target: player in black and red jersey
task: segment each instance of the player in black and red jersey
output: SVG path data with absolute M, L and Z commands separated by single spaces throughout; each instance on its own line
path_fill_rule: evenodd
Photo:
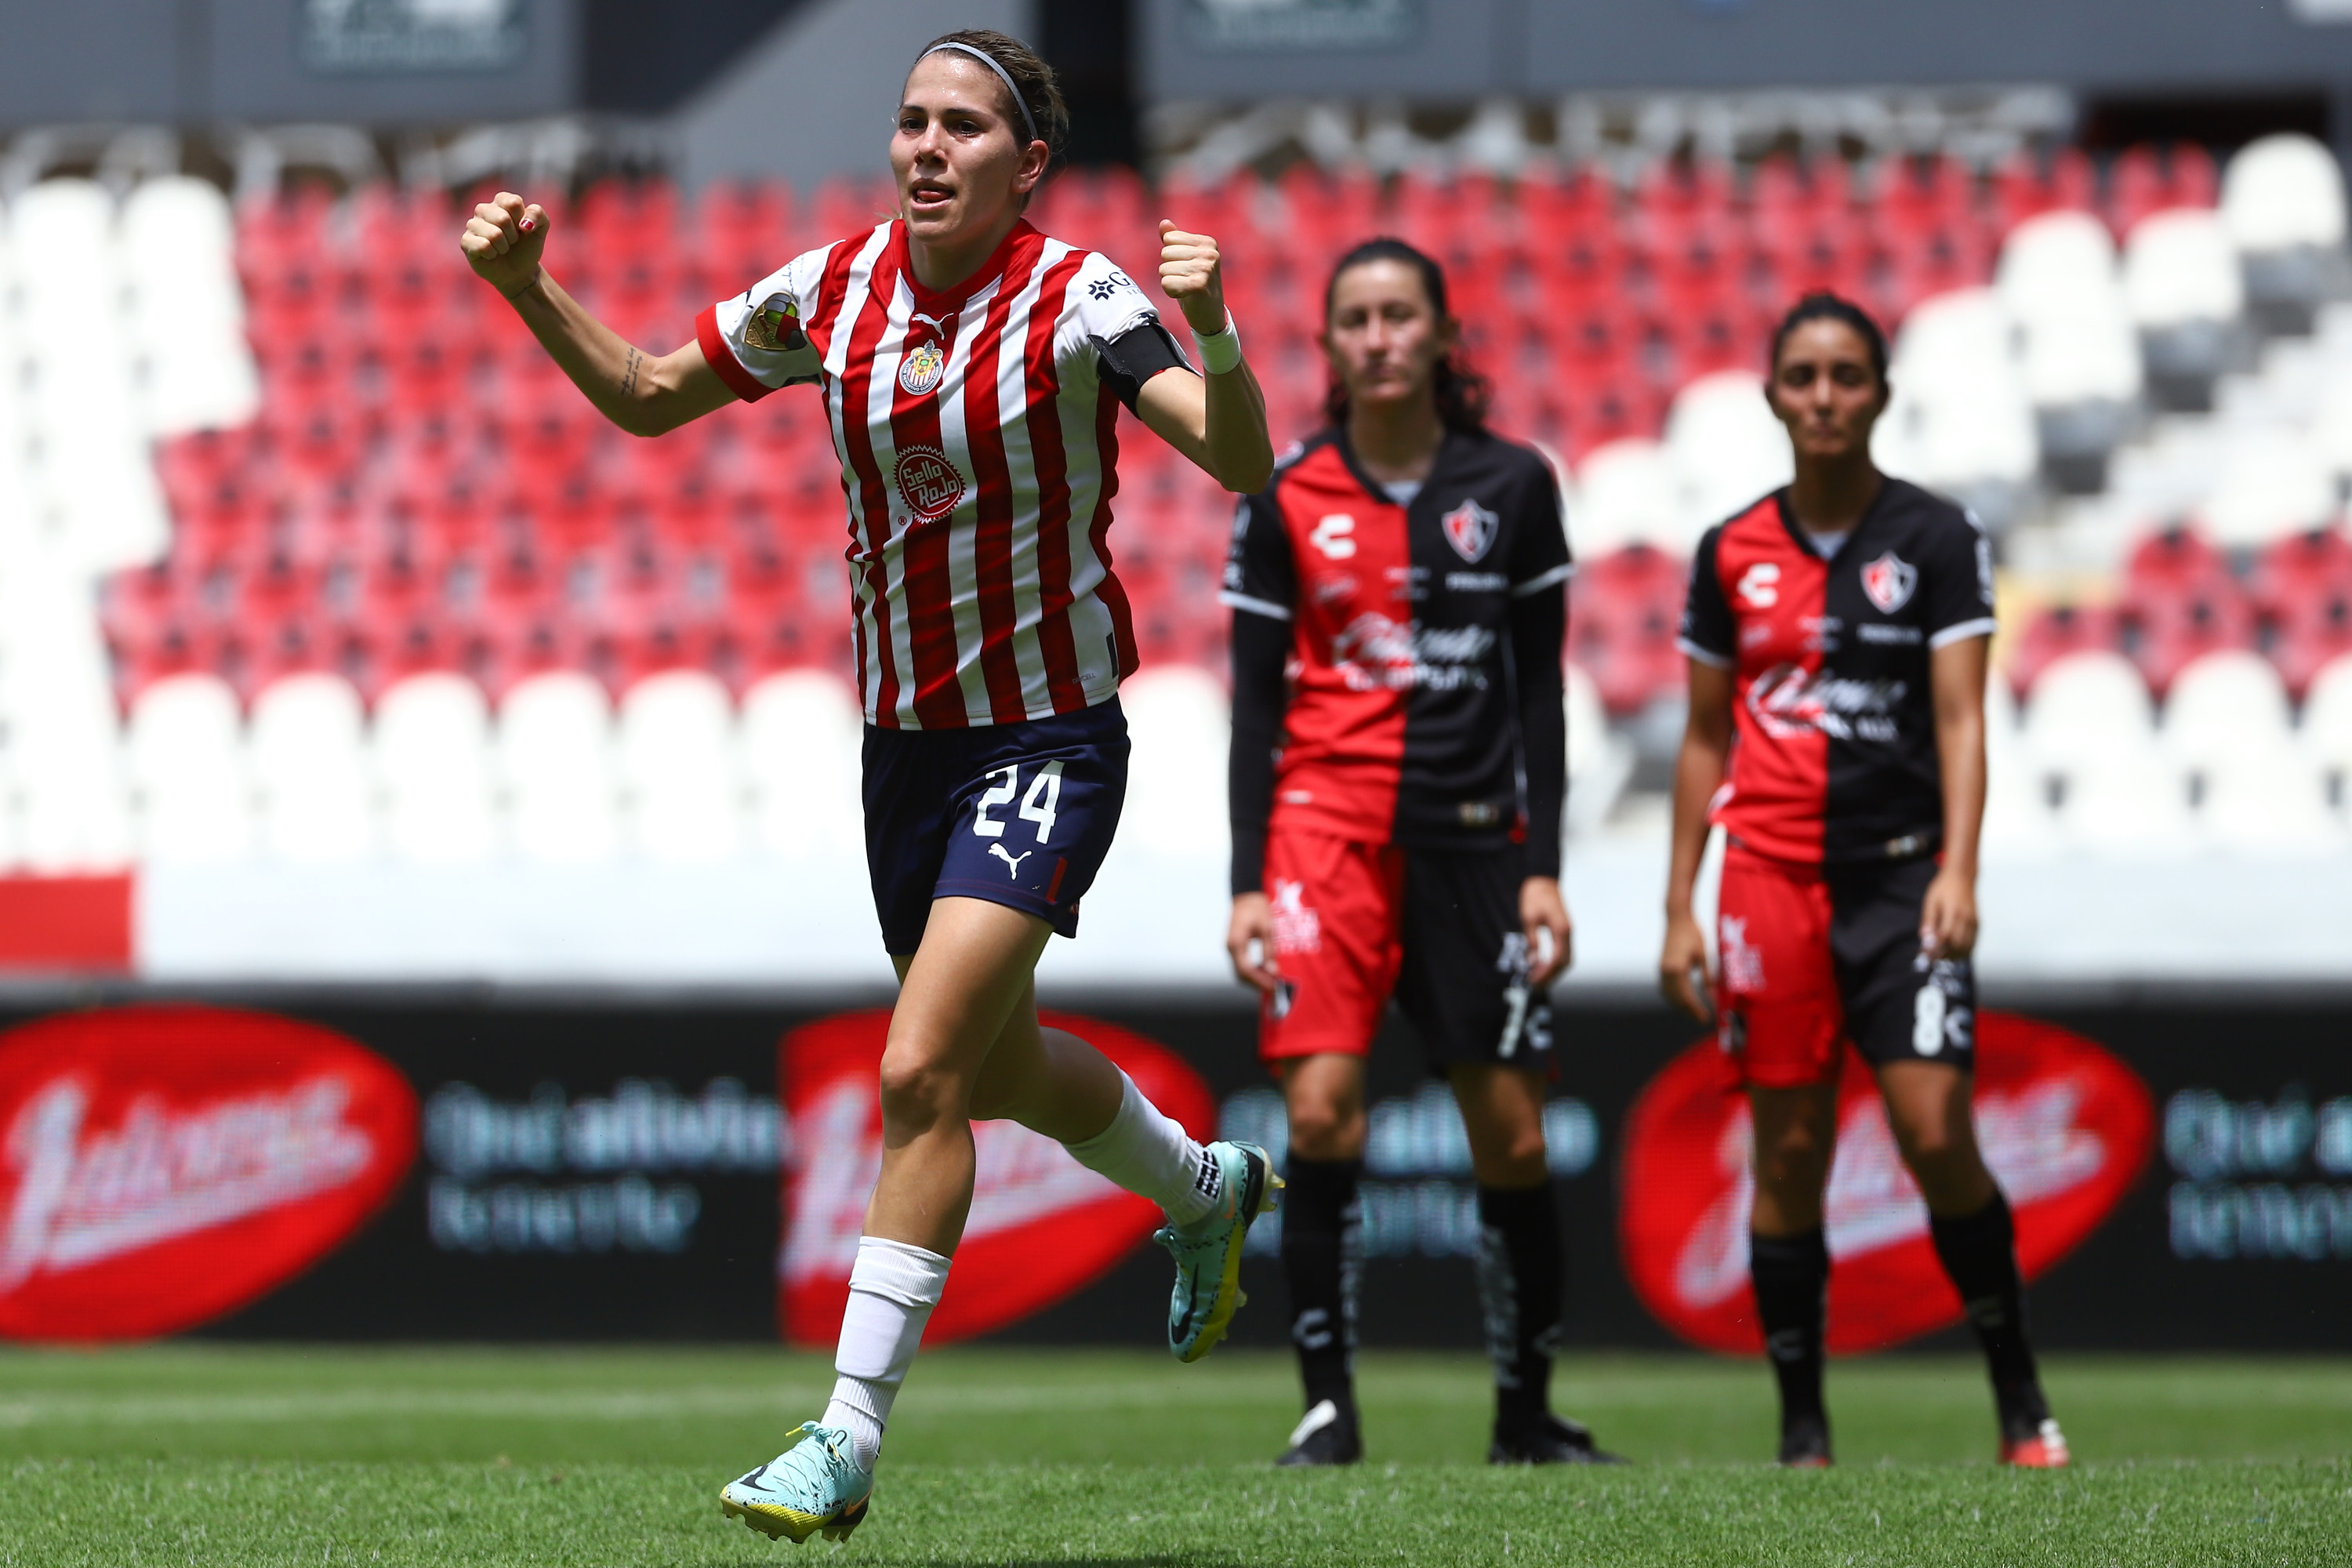
M 1540 1119 L 1553 1058 L 1546 986 L 1569 963 L 1570 926 L 1558 884 L 1565 759 L 1561 665 L 1570 561 L 1553 473 L 1541 457 L 1484 428 L 1484 385 L 1458 365 L 1442 270 L 1403 242 L 1380 238 L 1341 258 L 1326 294 L 1330 426 L 1279 464 L 1273 485 L 1240 508 L 1223 595 L 1234 615 L 1232 957 L 1238 974 L 1262 991 L 1261 1054 L 1283 1079 L 1290 1129 L 1282 1247 L 1307 1406 L 1283 1464 L 1351 1463 L 1362 1453 L 1350 1369 L 1359 1262 L 1357 1188 L 1366 1141 L 1363 1059 L 1391 994 L 1418 1031 L 1432 1069 L 1450 1079 L 1468 1131 L 1483 1234 L 1479 1276 L 1498 1390 L 1493 1462 L 1591 1462 L 1600 1457 L 1585 1429 L 1549 1412 L 1549 1378 L 1561 1311 L 1563 1255 Z
M 1899 1149 L 1926 1201 L 1933 1245 L 1987 1353 L 2005 1464 L 2063 1466 L 2066 1445 L 2042 1395 L 2025 1330 L 2011 1211 L 1979 1153 L 1972 1123 L 1974 885 L 1986 774 L 1983 698 L 1994 615 L 1990 544 L 1969 517 L 1949 502 L 1874 468 L 1869 437 L 1888 397 L 1885 336 L 1864 311 L 1831 295 L 1809 295 L 1775 333 L 1767 396 L 1794 446 L 1794 481 L 1706 534 L 1695 558 L 1682 640 L 1689 660 L 1689 720 L 1678 763 L 1662 985 L 1670 1000 L 1705 1019 L 1706 946 L 1691 902 L 1710 822 L 1726 829 L 1715 993 L 1720 1043 L 1744 1077 L 1754 1117 L 1755 1179 L 1750 1242 L 1753 1292 L 1782 1399 L 1781 1463 L 1824 1466 L 1832 1452 L 1822 1390 L 1824 1303 L 1830 1270 L 1822 1199 L 1833 1150 L 1839 1074 L 1848 1041 L 1874 1071 Z

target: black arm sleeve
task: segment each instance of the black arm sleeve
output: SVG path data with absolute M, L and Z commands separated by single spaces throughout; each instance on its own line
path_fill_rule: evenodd
M 1264 859 L 1275 784 L 1276 753 L 1280 742 L 1286 702 L 1285 672 L 1293 633 L 1289 622 L 1243 610 L 1233 615 L 1232 648 L 1234 687 L 1229 776 L 1229 807 L 1232 844 L 1231 892 L 1235 895 L 1262 890 Z
M 1135 413 L 1141 385 L 1167 369 L 1191 368 L 1173 335 L 1155 317 L 1124 332 L 1113 341 L 1097 336 L 1091 340 L 1097 353 L 1101 381 L 1111 387 L 1130 413 Z
M 1527 808 L 1527 875 L 1558 878 L 1561 863 L 1561 826 L 1566 788 L 1566 736 L 1562 665 L 1567 630 L 1567 598 L 1565 585 L 1555 585 L 1515 599 L 1509 608 L 1509 627 L 1518 708 L 1517 717 L 1525 758 Z

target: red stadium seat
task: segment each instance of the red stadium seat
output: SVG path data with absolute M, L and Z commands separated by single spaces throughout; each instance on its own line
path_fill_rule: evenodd
M 716 180 L 705 187 L 697 206 L 690 241 L 707 256 L 709 270 L 717 286 L 714 296 L 742 289 L 780 268 L 802 249 L 790 187 L 782 181 Z
M 2019 696 L 2028 694 L 2043 669 L 2064 654 L 2085 650 L 2114 651 L 2120 647 L 2122 636 L 2117 614 L 2111 606 L 2082 604 L 2066 604 L 2043 607 L 2031 614 L 2011 645 L 2005 634 L 2001 668 Z
M 2319 671 L 2333 659 L 2352 650 L 2352 539 L 2331 528 L 2284 540 L 2267 548 L 2255 569 L 2251 591 L 2263 620 L 2268 650 L 2291 694 L 2299 700 Z
M 2045 162 L 2030 152 L 2019 152 L 2003 162 L 1993 174 L 1994 204 L 2001 232 L 2006 233 L 2027 218 L 2052 210 L 2093 210 L 2096 205 L 2096 173 L 2082 150 L 2069 146 L 2053 150 Z
M 1619 716 L 1637 712 L 1657 698 L 1680 689 L 1685 681 L 1684 659 L 1675 644 L 1688 577 L 1685 564 L 1648 545 L 1636 543 L 1581 564 L 1571 592 L 1570 658 L 1591 673 L 1605 708 Z
M 2255 639 L 2252 605 L 2219 552 L 2194 532 L 2178 528 L 2149 538 L 2135 550 L 2126 569 L 2121 609 L 2123 651 L 2138 666 L 2152 692 L 2161 697 L 2179 670 L 2200 654 L 2220 649 L 2252 647 Z

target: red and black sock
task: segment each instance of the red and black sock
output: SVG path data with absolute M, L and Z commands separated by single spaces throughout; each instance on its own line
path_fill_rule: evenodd
M 1780 1388 L 1783 1433 L 1806 1423 L 1827 1426 L 1822 1394 L 1824 1321 L 1830 1263 L 1823 1231 L 1818 1228 L 1789 1237 L 1750 1236 L 1751 1278 L 1767 1349 Z
M 2026 1333 L 2021 1275 L 2016 1261 L 2012 1215 L 1997 1188 L 1991 1200 L 1975 1215 L 1955 1218 L 1930 1215 L 1931 1237 L 1937 1256 L 1964 1304 L 1968 1318 L 1986 1357 L 2006 1437 L 2031 1436 L 2049 1413 L 2038 1382 L 2037 1365 Z
M 1552 1185 L 1549 1182 L 1529 1189 L 1479 1188 L 1477 1199 L 1481 1228 L 1478 1276 L 1488 1347 L 1496 1377 L 1496 1427 L 1515 1431 L 1535 1426 L 1548 1414 L 1552 1359 L 1559 1345 L 1564 1302 L 1565 1252 Z
M 1293 1150 L 1286 1162 L 1286 1187 L 1281 1206 L 1281 1256 L 1291 1300 L 1291 1338 L 1298 1354 L 1307 1409 L 1328 1398 L 1353 1415 L 1352 1363 L 1361 1261 L 1360 1208 L 1358 1193 L 1361 1160 L 1319 1161 L 1306 1159 Z

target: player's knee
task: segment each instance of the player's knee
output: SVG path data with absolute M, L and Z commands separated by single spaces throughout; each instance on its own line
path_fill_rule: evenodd
M 886 1051 L 879 1071 L 879 1100 L 887 1124 L 902 1129 L 921 1129 L 949 1117 L 967 1113 L 966 1101 L 970 1086 L 922 1053 L 893 1047 Z
M 1303 1097 L 1289 1109 L 1289 1140 L 1291 1150 L 1308 1159 L 1328 1161 L 1353 1159 L 1361 1155 L 1365 1140 L 1365 1121 L 1360 1106 L 1349 1106 L 1324 1097 Z

